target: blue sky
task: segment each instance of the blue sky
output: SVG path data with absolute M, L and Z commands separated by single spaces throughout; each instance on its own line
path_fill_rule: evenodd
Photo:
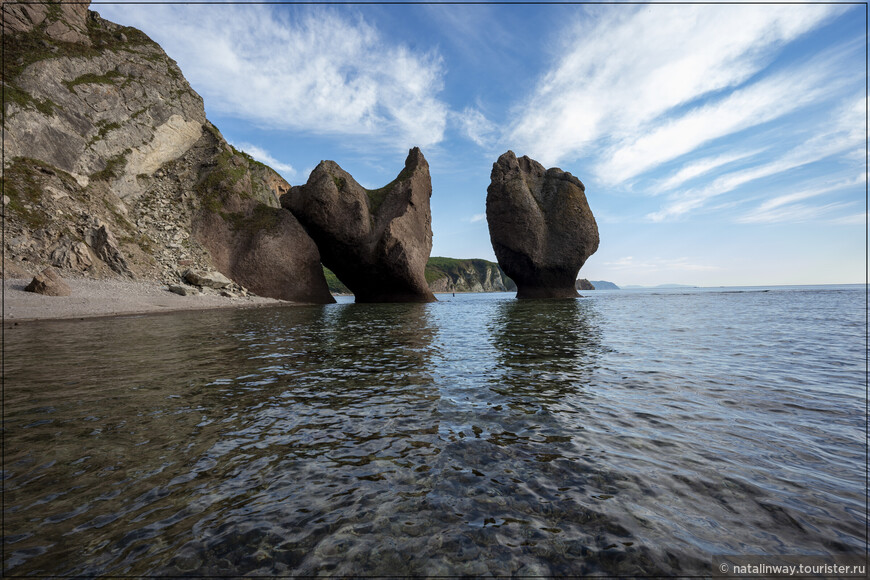
M 682 283 L 706 286 L 772 284 L 859 283 L 865 278 L 866 123 L 865 6 L 857 5 L 353 5 L 94 5 L 90 7 L 109 20 L 143 29 L 176 60 L 193 88 L 204 98 L 207 115 L 231 143 L 274 167 L 292 184 L 302 183 L 321 159 L 334 159 L 366 187 L 379 187 L 395 178 L 410 147 L 420 146 L 432 171 L 433 255 L 494 259 L 485 219 L 485 196 L 492 164 L 507 149 L 570 172 L 582 180 L 600 231 L 601 246 L 581 270 L 580 277 L 643 285 Z

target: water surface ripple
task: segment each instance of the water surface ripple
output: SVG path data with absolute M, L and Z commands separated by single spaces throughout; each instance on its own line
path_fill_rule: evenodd
M 5 327 L 5 573 L 16 575 L 304 575 L 580 575 L 709 574 L 711 554 L 860 554 L 864 547 L 864 294 L 862 286 L 769 289 L 593 292 L 576 301 L 517 301 L 510 295 L 461 295 L 426 305 L 337 305 L 19 324 Z

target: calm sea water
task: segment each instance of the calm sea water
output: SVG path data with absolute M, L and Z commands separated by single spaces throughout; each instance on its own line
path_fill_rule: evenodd
M 709 574 L 712 554 L 862 554 L 865 546 L 865 295 L 863 286 L 777 288 L 591 292 L 576 301 L 517 301 L 509 294 L 456 295 L 428 305 L 337 305 L 8 325 L 5 332 L 5 573 L 28 575 L 234 575 L 239 574 L 430 575 Z

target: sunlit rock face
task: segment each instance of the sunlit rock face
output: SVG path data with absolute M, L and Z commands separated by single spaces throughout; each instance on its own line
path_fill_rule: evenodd
M 598 229 L 585 195 L 585 187 L 576 177 L 558 168 L 545 169 L 541 164 L 525 156 L 518 159 L 512 151 L 507 151 L 494 163 L 491 175 L 491 183 L 487 190 L 486 211 L 492 245 L 499 264 L 506 274 L 517 283 L 517 298 L 571 298 L 579 296 L 575 286 L 578 272 L 589 256 L 597 250 L 599 243 Z
M 390 184 L 375 190 L 366 190 L 334 161 L 322 161 L 311 174 L 305 185 L 295 186 L 281 198 L 282 205 L 293 213 L 316 243 L 323 263 L 353 292 L 357 302 L 428 302 L 436 300 L 425 279 L 425 269 L 432 245 L 430 198 L 432 190 L 428 164 L 418 147 L 408 153 L 404 168 Z

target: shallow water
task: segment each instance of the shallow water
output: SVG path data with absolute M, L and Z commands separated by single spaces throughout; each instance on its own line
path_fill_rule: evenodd
M 590 292 L 577 301 L 517 301 L 509 294 L 457 295 L 429 305 L 337 305 L 19 324 L 5 327 L 5 572 L 18 575 L 113 574 L 137 575 L 230 574 L 426 575 L 709 574 L 711 554 L 863 554 L 865 539 L 864 496 L 865 296 L 863 287 L 797 287 L 793 288 Z

